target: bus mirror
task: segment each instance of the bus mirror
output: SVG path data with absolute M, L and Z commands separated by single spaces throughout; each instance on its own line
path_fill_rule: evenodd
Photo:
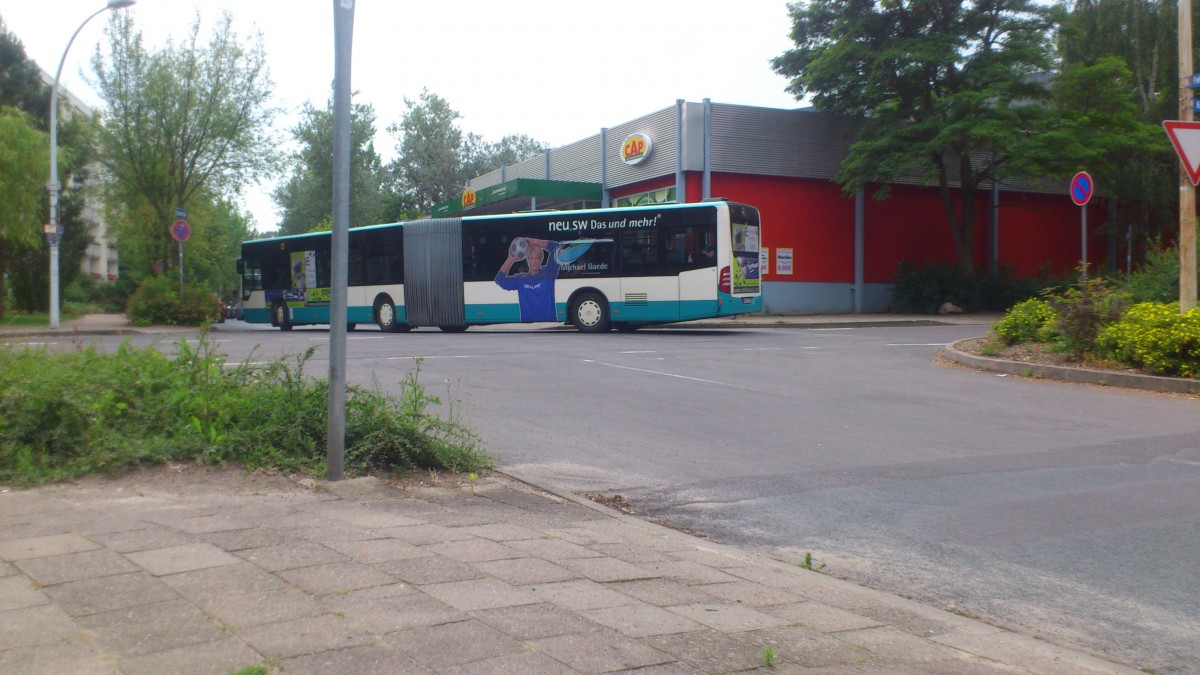
M 244 273 L 244 259 L 237 259 L 236 264 L 236 270 L 239 275 Z

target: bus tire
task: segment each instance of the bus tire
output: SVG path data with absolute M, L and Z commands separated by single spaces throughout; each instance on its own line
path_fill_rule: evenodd
M 382 331 L 387 332 L 404 332 L 411 329 L 411 326 L 397 322 L 397 310 L 394 302 L 390 297 L 385 295 L 378 299 L 375 305 L 374 310 L 377 324 Z
M 593 333 L 607 332 L 611 326 L 608 303 L 602 295 L 596 292 L 589 291 L 581 294 L 572 305 L 570 314 L 572 322 L 579 331 Z
M 356 330 L 357 324 L 355 323 L 347 323 L 347 330 L 348 332 L 352 332 Z
M 277 326 L 283 331 L 290 331 L 293 327 L 290 317 L 290 313 L 286 303 L 278 300 L 274 303 L 272 312 L 273 324 Z
M 451 333 L 457 333 L 466 331 L 468 329 L 468 325 L 454 325 L 452 326 L 439 326 L 439 328 L 442 332 Z

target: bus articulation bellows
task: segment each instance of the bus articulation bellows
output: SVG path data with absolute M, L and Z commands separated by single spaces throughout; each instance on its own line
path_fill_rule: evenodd
M 472 325 L 541 322 L 568 323 L 587 333 L 757 312 L 762 310 L 759 258 L 761 235 L 759 213 L 754 207 L 722 200 L 700 203 L 437 219 L 354 228 L 349 231 L 347 309 L 348 327 L 375 322 L 383 332 L 402 332 L 418 327 L 437 327 L 445 331 L 461 331 Z M 269 323 L 286 331 L 297 325 L 328 324 L 331 293 L 331 234 L 327 232 L 245 241 L 238 265 L 242 286 L 243 319 L 250 323 Z

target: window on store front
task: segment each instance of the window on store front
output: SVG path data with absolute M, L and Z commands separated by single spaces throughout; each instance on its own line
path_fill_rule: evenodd
M 614 204 L 615 207 L 627 207 L 657 204 L 676 203 L 676 187 L 670 187 L 617 198 Z

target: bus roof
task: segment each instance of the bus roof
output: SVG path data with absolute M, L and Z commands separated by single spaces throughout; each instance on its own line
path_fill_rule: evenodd
M 724 199 L 711 199 L 700 202 L 653 204 L 616 208 L 600 208 L 559 211 L 554 210 L 517 212 L 504 214 L 494 214 L 471 216 L 459 216 L 436 219 L 421 219 L 425 220 L 442 220 L 483 221 L 510 218 L 516 216 L 530 216 L 550 214 L 584 214 L 607 213 L 615 211 L 670 210 L 692 208 L 715 207 L 721 204 L 732 203 Z M 247 240 L 242 244 L 281 241 L 331 235 L 331 231 L 323 231 Z M 390 228 L 404 225 L 409 222 L 418 221 L 398 221 L 389 223 L 382 223 L 352 228 L 355 231 L 365 231 Z

